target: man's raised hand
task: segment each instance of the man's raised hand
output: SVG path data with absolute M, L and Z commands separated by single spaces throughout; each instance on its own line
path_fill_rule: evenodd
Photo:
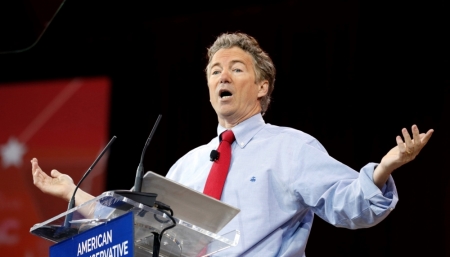
M 431 137 L 434 131 L 433 129 L 428 130 L 427 133 L 420 133 L 418 127 L 413 124 L 412 129 L 413 138 L 412 139 L 406 128 L 402 128 L 403 141 L 401 136 L 397 136 L 396 139 L 397 145 L 388 152 L 382 159 L 380 163 L 375 170 L 373 176 L 374 182 L 380 189 L 385 184 L 389 176 L 394 170 L 407 163 L 415 159 L 422 149 L 427 143 Z
M 52 170 L 49 177 L 39 166 L 37 158 L 33 158 L 31 161 L 32 165 L 32 173 L 34 185 L 39 188 L 42 192 L 61 198 L 67 201 L 69 201 L 74 191 L 75 186 L 71 177 L 65 174 L 60 173 L 56 170 Z

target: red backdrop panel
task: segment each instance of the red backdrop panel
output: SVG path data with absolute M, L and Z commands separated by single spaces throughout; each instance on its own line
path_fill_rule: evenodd
M 0 251 L 2 256 L 48 256 L 48 248 L 51 244 L 45 240 L 29 233 L 29 229 L 35 224 L 42 222 L 66 210 L 68 203 L 44 194 L 33 185 L 30 160 L 34 157 L 38 158 L 41 168 L 48 174 L 53 168 L 70 175 L 76 184 L 109 140 L 110 82 L 108 78 L 102 77 L 80 78 L 60 80 L 16 83 L 0 86 Z M 96 196 L 104 191 L 107 153 L 80 187 Z

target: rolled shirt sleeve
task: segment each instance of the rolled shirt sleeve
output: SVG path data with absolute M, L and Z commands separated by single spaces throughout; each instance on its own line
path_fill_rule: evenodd
M 362 168 L 359 173 L 342 163 L 329 156 L 324 150 L 319 147 L 306 144 L 300 147 L 298 154 L 301 158 L 308 161 L 302 163 L 298 169 L 300 172 L 296 179 L 293 175 L 292 189 L 299 199 L 301 203 L 312 209 L 318 216 L 330 223 L 338 227 L 343 227 L 352 229 L 370 227 L 377 224 L 384 219 L 395 206 L 398 200 L 398 194 L 391 175 L 381 191 L 374 183 L 372 178 L 376 163 L 369 163 Z

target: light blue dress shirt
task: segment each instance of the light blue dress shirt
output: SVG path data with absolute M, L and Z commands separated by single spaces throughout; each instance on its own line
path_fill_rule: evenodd
M 329 156 L 321 144 L 312 136 L 294 129 L 266 124 L 261 115 L 257 114 L 232 128 L 236 139 L 232 146 L 232 156 L 229 173 L 223 189 L 221 201 L 241 209 L 240 213 L 217 234 L 221 235 L 234 230 L 240 230 L 241 236 L 238 245 L 218 253 L 213 256 L 303 256 L 313 221 L 314 213 L 334 226 L 352 229 L 370 227 L 382 221 L 396 205 L 398 197 L 392 176 L 381 191 L 373 182 L 372 176 L 376 163 L 370 163 L 363 167 L 359 173 Z M 202 192 L 211 167 L 210 152 L 218 147 L 219 140 L 217 136 L 209 143 L 193 149 L 175 163 L 167 174 L 168 178 L 179 182 L 195 190 Z M 219 136 L 225 129 L 219 125 L 217 131 Z

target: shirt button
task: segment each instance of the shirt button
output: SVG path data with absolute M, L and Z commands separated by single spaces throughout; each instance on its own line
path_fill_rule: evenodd
M 244 145 L 244 143 L 239 144 L 241 145 L 242 148 Z

